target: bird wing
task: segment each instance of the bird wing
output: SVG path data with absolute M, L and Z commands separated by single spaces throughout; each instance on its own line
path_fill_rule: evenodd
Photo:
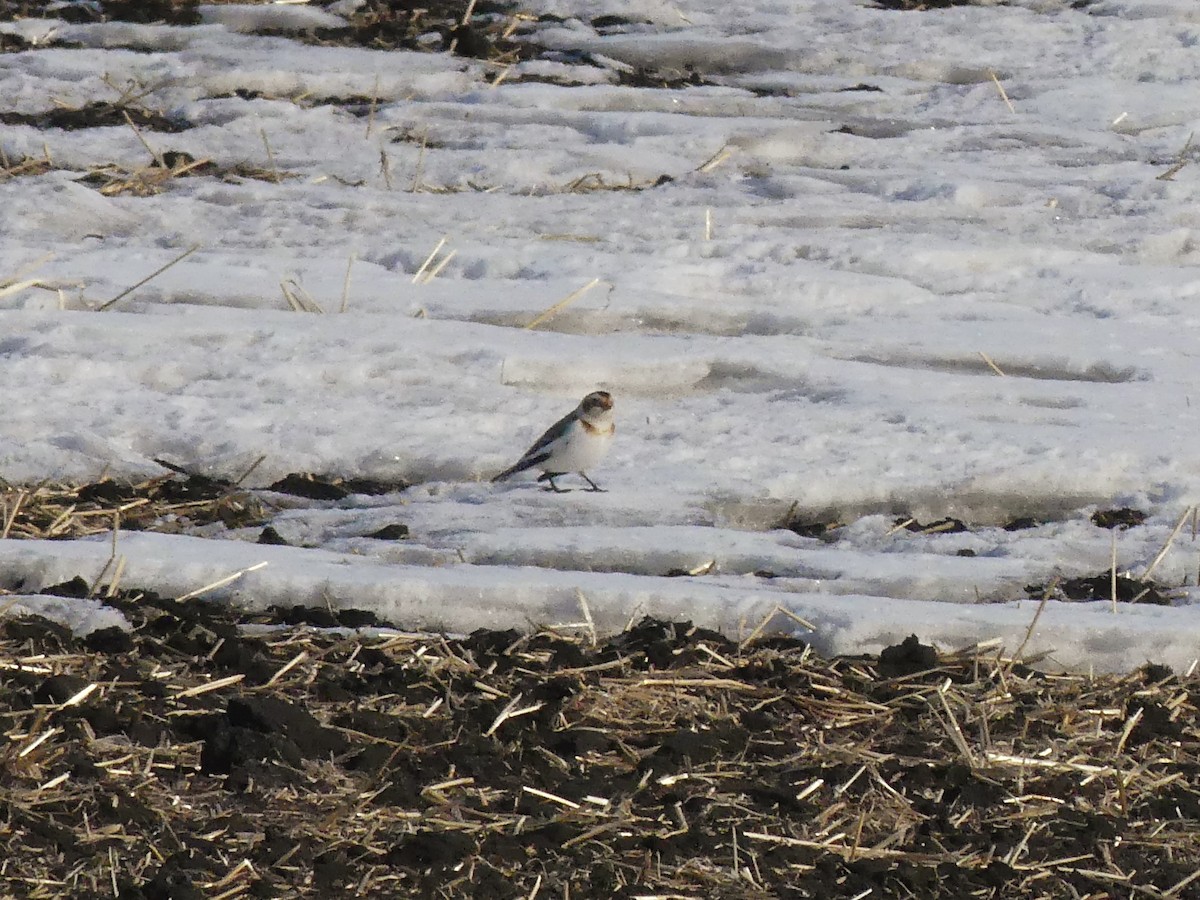
M 577 419 L 577 411 L 573 410 L 555 423 L 548 429 L 541 436 L 526 452 L 522 458 L 525 459 L 536 455 L 540 452 L 548 449 L 550 445 L 564 436 Z
M 573 410 L 555 423 L 533 444 L 513 466 L 494 477 L 492 481 L 499 481 L 512 475 L 533 467 L 549 458 L 552 451 L 551 445 L 564 436 L 577 417 L 577 411 Z

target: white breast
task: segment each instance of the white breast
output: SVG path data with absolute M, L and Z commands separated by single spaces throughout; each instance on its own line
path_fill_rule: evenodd
M 603 434 L 589 433 L 576 422 L 574 426 L 557 444 L 550 457 L 539 466 L 543 471 L 558 472 L 587 472 L 602 460 L 610 447 L 613 435 L 611 430 Z

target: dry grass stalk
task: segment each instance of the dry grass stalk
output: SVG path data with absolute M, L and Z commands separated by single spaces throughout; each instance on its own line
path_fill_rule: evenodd
M 289 284 L 286 280 L 280 282 L 281 291 L 286 302 L 293 312 L 307 312 L 301 301 L 290 288 Z
M 508 720 L 537 712 L 543 708 L 544 704 L 540 702 L 521 708 L 517 708 L 522 695 L 518 692 L 502 710 L 483 735 L 490 737 Z
M 12 527 L 20 510 L 22 504 L 25 500 L 27 495 L 24 491 L 17 491 L 11 510 L 8 509 L 8 500 L 7 495 L 4 499 L 4 509 L 5 513 L 3 523 L 3 527 L 0 531 L 0 539 L 8 539 L 12 531 Z
M 212 591 L 218 589 L 242 578 L 246 575 L 259 570 L 269 565 L 268 561 L 263 561 L 233 573 L 180 596 L 176 599 L 180 602 L 196 598 Z
M 391 176 L 391 165 L 390 158 L 385 149 L 380 149 L 380 170 L 386 189 L 390 191 L 394 188 Z
M 23 281 L 7 282 L 0 284 L 0 298 L 21 292 L 32 287 L 49 287 L 43 282 L 36 279 L 28 279 Z
M 1189 506 L 1184 512 L 1178 521 L 1162 547 L 1143 573 L 1140 580 L 1147 581 L 1157 567 L 1167 555 L 1175 539 L 1192 513 L 1192 507 Z
M 531 330 L 552 318 L 568 306 L 601 283 L 600 278 L 593 278 L 589 283 L 571 293 L 545 310 L 528 323 L 524 328 Z
M 994 71 L 989 70 L 988 74 L 993 82 L 1001 98 L 1007 107 L 1010 113 L 1015 113 L 1015 109 L 1004 88 Z
M 635 687 L 699 688 L 715 690 L 748 691 L 753 689 L 741 682 L 735 680 L 718 678 L 644 678 L 636 683 Z
M 577 177 L 559 190 L 564 193 L 589 193 L 602 191 L 625 192 L 637 192 L 653 186 L 657 183 L 657 179 L 635 182 L 631 173 L 624 183 L 609 183 L 600 172 L 589 172 Z
M 586 597 L 581 589 L 577 589 L 576 594 L 584 619 L 584 624 L 588 632 L 590 646 L 594 648 L 598 643 L 598 637 L 594 621 Z
M 232 483 L 235 487 L 243 484 L 248 477 L 267 459 L 267 454 L 262 454 L 248 467 L 243 471 L 241 475 L 234 479 Z
M 781 605 L 777 604 L 758 624 L 746 638 L 741 641 L 737 651 L 742 652 L 761 636 L 769 624 L 778 615 L 784 615 L 814 634 L 817 630 L 816 626 Z
M 237 674 L 218 679 L 208 683 L 194 686 L 178 692 L 170 698 L 176 700 L 194 697 L 241 683 L 246 678 L 244 673 Z
M 346 313 L 348 308 L 351 274 L 352 268 L 356 259 L 356 254 L 352 252 L 348 258 L 343 284 L 341 296 L 340 309 L 340 313 Z
M 477 0 L 469 0 L 461 18 L 459 24 L 464 26 L 469 24 L 471 16 L 472 16 Z M 456 51 L 458 43 L 457 36 L 450 41 L 448 48 L 448 52 L 452 54 Z
M 1200 878 L 1200 868 L 1182 879 L 1162 894 L 1166 898 L 1181 896 L 1183 889 Z
M 97 311 L 103 311 L 109 308 L 144 285 L 200 249 L 202 245 L 196 243 L 178 256 L 111 299 L 97 307 Z
M 501 34 L 501 39 L 508 40 L 523 23 L 537 22 L 537 17 L 529 13 L 521 12 L 516 12 L 511 16 L 510 20 Z
M 36 260 L 21 266 L 8 278 L 0 279 L 0 298 L 21 292 L 32 287 L 41 287 L 49 290 L 54 289 L 37 278 L 22 278 L 26 274 L 37 269 L 46 262 L 54 258 L 55 254 L 51 252 L 44 254 Z
M 988 367 L 996 374 L 1000 376 L 1006 376 L 1006 374 L 994 361 L 990 356 L 983 351 L 977 351 L 979 355 Z
M 499 68 L 497 73 L 489 83 L 490 88 L 495 88 L 499 87 L 512 71 L 514 67 L 513 65 L 504 65 Z
M 105 598 L 111 598 L 117 595 L 120 589 L 120 584 L 123 577 L 127 562 L 126 556 L 120 556 L 117 560 L 116 566 L 111 579 L 104 593 Z
M 278 683 L 284 676 L 294 668 L 309 659 L 309 653 L 303 650 L 276 671 L 266 683 L 265 687 L 271 687 Z
M 457 249 L 451 251 L 443 257 L 432 267 L 426 272 L 421 281 L 422 284 L 428 284 L 443 271 L 457 254 Z
M 1115 770 L 1108 766 L 1015 755 L 994 751 L 985 751 L 983 755 L 986 761 L 990 763 L 1004 765 L 1011 765 L 1023 768 L 1045 769 L 1076 772 L 1094 775 L 1114 774 Z
M 159 167 L 165 170 L 169 168 L 164 161 L 161 151 L 154 148 L 148 143 L 143 135 L 134 122 L 128 111 L 123 109 L 122 114 L 126 122 L 140 142 L 146 150 L 156 162 Z
M 968 766 L 974 768 L 976 764 L 975 755 L 966 739 L 954 713 L 950 708 L 946 698 L 946 691 L 940 690 L 935 693 L 940 703 L 945 716 L 944 724 L 954 744 Z M 935 710 L 934 715 L 938 717 Z
M 1155 180 L 1165 181 L 1169 181 L 1173 180 L 1175 175 L 1187 164 L 1188 160 L 1187 154 L 1191 147 L 1194 137 L 1194 131 L 1189 135 L 1180 153 L 1176 162 L 1167 170 L 1157 176 Z
M 567 808 L 577 810 L 581 808 L 580 804 L 560 796 L 524 785 L 523 790 L 524 792 L 540 798 L 563 806 Z
M 293 279 L 285 279 L 280 286 L 286 300 L 293 311 L 309 313 L 324 314 L 323 308 L 302 285 Z
M 50 156 L 48 147 L 44 145 L 44 154 L 42 158 L 32 157 L 23 157 L 19 160 L 13 161 L 0 149 L 0 173 L 6 179 L 32 175 L 42 175 L 56 168 L 53 160 Z
M 369 140 L 373 131 L 379 96 L 379 77 L 377 74 L 373 84 L 371 98 L 368 111 L 367 124 L 364 139 Z
M 733 149 L 728 146 L 724 146 L 706 161 L 697 167 L 694 171 L 703 174 L 708 173 L 712 171 L 733 155 Z
M 96 596 L 102 581 L 117 560 L 118 556 L 117 549 L 120 530 L 120 511 L 115 509 L 112 513 L 111 544 L 111 551 L 100 572 L 92 582 L 87 593 L 88 598 Z
M 414 275 L 411 281 L 412 284 L 422 283 L 422 279 L 448 240 L 448 235 L 442 237 L 425 259 Z
M 272 181 L 277 184 L 281 183 L 281 179 L 277 164 L 264 127 L 260 129 L 260 134 L 265 150 L 269 168 L 272 173 Z
M 197 169 L 212 164 L 206 159 L 171 168 L 167 168 L 156 163 L 132 169 L 128 169 L 114 164 L 96 165 L 90 168 L 85 182 L 99 186 L 98 191 L 102 196 L 111 197 L 126 195 L 145 197 L 156 195 L 162 192 L 170 181 L 183 176 Z
M 1052 594 L 1056 589 L 1060 579 L 1056 576 L 1049 583 L 1046 588 L 1027 629 L 1021 643 L 1012 655 L 1012 662 L 1009 667 L 1021 658 L 1025 648 L 1031 639 L 1037 624 Z
M 423 173 L 428 141 L 428 132 L 423 132 L 421 138 L 417 160 L 415 166 L 414 174 L 410 189 L 411 192 L 420 192 L 422 188 Z

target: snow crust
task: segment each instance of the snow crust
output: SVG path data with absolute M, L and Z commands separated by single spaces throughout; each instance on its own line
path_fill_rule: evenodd
M 1121 570 L 1144 573 L 1200 490 L 1196 388 L 1200 284 L 1200 183 L 1189 138 L 1200 121 L 1200 15 L 1191 1 L 1103 0 L 1080 9 L 1052 0 L 901 14 L 846 2 L 534 0 L 525 9 L 563 20 L 535 37 L 558 55 L 500 68 L 455 56 L 310 46 L 253 29 L 300 30 L 342 22 L 338 7 L 211 5 L 200 27 L 8 22 L 1 31 L 83 45 L 0 54 L 4 110 L 28 113 L 116 98 L 122 85 L 144 86 L 145 104 L 195 124 L 178 134 L 142 132 L 154 149 L 281 172 L 282 180 L 178 178 L 157 196 L 104 195 L 79 179 L 97 165 L 147 165 L 148 151 L 129 127 L 65 131 L 6 125 L 0 143 L 8 160 L 49 155 L 63 170 L 0 181 L 0 282 L 38 282 L 0 291 L 0 477 L 11 483 L 161 474 L 155 458 L 230 477 L 264 454 L 255 485 L 298 471 L 415 481 L 407 493 L 286 509 L 274 525 L 296 548 L 249 547 L 256 533 L 120 537 L 131 583 L 187 591 L 261 556 L 273 562 L 223 595 L 241 602 L 332 602 L 378 608 L 403 627 L 469 628 L 577 620 L 581 590 L 597 622 L 618 629 L 637 610 L 738 630 L 782 606 L 812 621 L 822 648 L 865 652 L 912 632 L 950 647 L 999 636 L 1013 650 L 1034 616 L 1024 586 L 1107 569 L 1112 535 L 1087 522 L 1095 508 L 1130 505 L 1151 511 L 1148 525 L 1116 535 Z M 1185 668 L 1200 652 L 1195 534 L 1185 526 L 1153 575 L 1178 589 L 1175 609 L 1048 606 L 1029 643 L 1072 668 L 1125 669 L 1152 658 Z M 596 478 L 610 493 L 546 495 L 527 482 L 486 483 L 550 423 L 597 387 L 615 395 L 618 439 Z M 29 591 L 106 558 L 106 544 L 0 542 L 4 581 Z M 619 76 L 639 67 L 682 75 L 690 67 L 710 83 L 678 90 L 623 87 Z M 918 536 L 892 529 L 897 515 L 967 520 L 974 533 Z M 780 529 L 787 516 L 850 522 L 827 542 Z M 201 248 L 102 313 L 96 308 L 195 245 Z M 299 285 L 325 313 L 291 312 L 280 284 Z M 524 325 L 595 278 L 600 282 L 534 331 Z M 409 540 L 390 544 L 363 536 L 391 521 L 409 525 Z M 415 276 L 445 236 L 434 261 L 455 254 L 430 281 Z M 999 527 L 1020 515 L 1040 518 L 1038 528 L 1008 532 Z M 592 27 L 600 15 L 629 18 L 626 26 Z M 665 578 L 713 561 L 709 575 Z

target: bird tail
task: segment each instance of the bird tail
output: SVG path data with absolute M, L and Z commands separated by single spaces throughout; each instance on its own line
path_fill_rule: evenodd
M 513 475 L 534 467 L 545 461 L 549 457 L 549 453 L 538 453 L 528 454 L 520 459 L 517 463 L 495 476 L 492 480 L 493 483 L 501 481 Z
M 523 460 L 495 476 L 491 479 L 492 483 L 499 482 L 530 467 L 530 464 Z

